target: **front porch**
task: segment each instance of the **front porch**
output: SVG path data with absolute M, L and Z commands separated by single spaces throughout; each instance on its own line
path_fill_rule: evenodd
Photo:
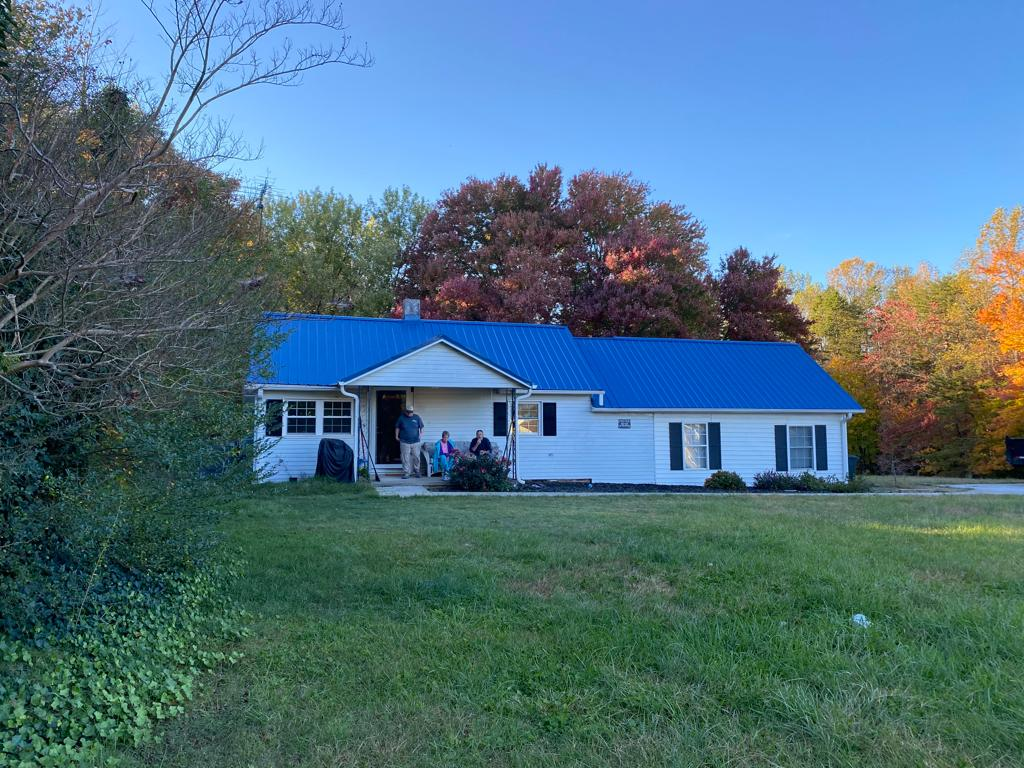
M 383 484 L 417 482 L 417 478 L 402 479 L 399 444 L 395 436 L 395 423 L 406 403 L 411 406 L 424 423 L 421 453 L 421 472 L 429 474 L 431 449 L 445 431 L 458 450 L 465 451 L 479 429 L 489 439 L 494 453 L 514 458 L 515 434 L 518 426 L 508 417 L 514 410 L 519 393 L 515 390 L 481 388 L 397 387 L 351 388 L 360 400 L 360 426 L 363 432 L 356 458 L 361 468 L 366 468 L 372 481 L 378 476 Z M 440 478 L 423 477 L 422 482 L 440 482 Z
M 465 451 L 478 430 L 487 436 L 495 453 L 507 456 L 513 463 L 513 475 L 517 475 L 515 448 L 518 425 L 515 417 L 517 400 L 532 393 L 533 384 L 480 358 L 448 339 L 440 337 L 399 356 L 353 376 L 343 384 L 343 392 L 359 397 L 360 434 L 357 458 L 360 468 L 366 468 L 371 479 L 401 473 L 400 446 L 395 434 L 395 425 L 404 407 L 411 406 L 423 422 L 422 443 L 432 447 L 446 430 L 458 449 Z M 421 458 L 421 471 L 430 469 L 425 450 Z

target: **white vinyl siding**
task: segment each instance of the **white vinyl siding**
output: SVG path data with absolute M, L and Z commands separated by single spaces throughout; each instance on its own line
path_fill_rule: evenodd
M 350 410 L 352 400 L 337 398 L 337 388 L 301 390 L 275 390 L 267 386 L 264 390 L 261 406 L 269 400 L 279 400 L 285 402 L 313 402 L 313 432 L 301 433 L 288 432 L 287 424 L 281 436 L 267 436 L 262 423 L 257 429 L 255 437 L 262 451 L 256 462 L 256 469 L 266 480 L 279 481 L 312 476 L 315 472 L 317 453 L 320 441 L 325 436 L 323 431 L 324 407 L 326 403 L 347 403 Z M 341 439 L 355 451 L 356 443 L 353 433 L 339 434 L 327 433 L 329 437 Z M 309 415 L 296 418 L 310 419 Z
M 684 461 L 686 469 L 704 470 L 708 468 L 708 435 L 706 423 L 685 423 L 683 427 L 684 449 Z
M 761 413 L 751 414 L 703 412 L 691 413 L 609 412 L 591 408 L 590 396 L 536 393 L 522 403 L 557 402 L 558 434 L 550 437 L 521 436 L 518 445 L 520 479 L 577 479 L 611 483 L 647 483 L 701 485 L 712 470 L 691 468 L 671 472 L 668 441 L 670 421 L 691 425 L 720 422 L 722 469 L 737 472 L 750 484 L 755 473 L 775 469 L 774 427 L 779 424 L 813 429 L 815 424 L 826 424 L 828 470 L 818 474 L 844 476 L 847 460 L 843 451 L 843 422 L 840 414 Z M 491 434 L 494 401 L 504 401 L 504 395 L 491 388 L 470 389 L 422 388 L 409 393 L 425 425 L 423 440 L 433 443 L 448 429 L 454 442 L 470 441 L 478 428 L 484 431 L 499 455 L 505 450 L 505 439 Z M 259 428 L 256 436 L 270 446 L 259 464 L 274 481 L 314 474 L 318 444 L 324 433 L 324 422 L 336 407 L 325 408 L 327 402 L 351 402 L 337 397 L 337 390 L 277 391 L 267 387 L 263 399 L 316 401 L 317 434 L 288 434 L 268 439 Z M 374 389 L 360 389 L 365 431 L 373 447 L 374 431 L 371 416 Z M 354 414 L 351 434 L 334 434 L 355 449 L 357 442 Z M 706 445 L 706 430 L 693 445 Z M 541 413 L 537 408 L 538 432 Z
M 410 354 L 376 370 L 348 382 L 348 388 L 371 386 L 386 388 L 424 387 L 449 389 L 474 388 L 522 389 L 523 385 L 513 380 L 491 367 L 443 343 L 438 343 Z
M 597 410 L 591 412 L 587 420 L 586 443 L 582 449 L 582 461 L 588 466 L 584 476 L 591 478 L 596 482 L 651 484 L 655 482 L 655 472 L 657 464 L 654 434 L 654 415 L 649 413 L 608 413 Z M 565 416 L 560 412 L 560 420 Z
M 653 415 L 655 426 L 653 431 L 656 482 L 660 484 L 701 485 L 713 471 L 709 469 L 670 470 L 669 449 L 669 422 L 695 423 L 720 422 L 722 470 L 735 471 L 750 485 L 756 473 L 775 470 L 775 425 L 802 426 L 811 429 L 818 424 L 826 424 L 827 452 L 829 469 L 824 471 L 806 470 L 822 476 L 833 475 L 845 478 L 847 462 L 843 447 L 843 420 L 841 414 L 789 413 L 739 413 L 710 411 L 701 413 L 657 413 Z
M 791 471 L 812 471 L 815 467 L 815 461 L 814 430 L 813 426 L 788 426 L 789 466 Z

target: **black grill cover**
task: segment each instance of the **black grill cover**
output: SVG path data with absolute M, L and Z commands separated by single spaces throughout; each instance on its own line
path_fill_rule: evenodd
M 1006 454 L 1007 461 L 1013 466 L 1018 467 L 1024 466 L 1024 438 L 1005 438 Z
M 329 477 L 341 482 L 353 482 L 353 468 L 354 454 L 350 446 L 345 442 L 339 439 L 323 438 L 319 445 L 315 475 L 319 477 Z

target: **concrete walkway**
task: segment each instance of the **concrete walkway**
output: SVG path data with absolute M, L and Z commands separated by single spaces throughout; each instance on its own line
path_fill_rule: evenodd
M 965 493 L 973 495 L 1019 495 L 1024 496 L 1024 483 L 973 483 L 969 484 L 952 484 L 946 487 Z
M 439 486 L 433 484 L 434 491 L 422 484 L 394 485 L 388 484 L 377 487 L 378 495 L 388 497 L 438 496 L 455 497 L 480 496 L 500 497 L 504 496 L 524 498 L 535 497 L 584 497 L 650 495 L 672 495 L 684 498 L 703 496 L 700 492 L 686 493 L 676 493 L 656 491 L 624 492 L 473 492 L 436 490 Z M 855 494 L 770 493 L 757 495 L 788 496 L 941 496 L 964 495 L 1005 495 L 1024 496 L 1024 484 L 1004 483 L 943 485 L 944 490 L 934 489 L 887 491 L 877 491 Z M 719 492 L 710 495 L 756 495 L 744 492 L 734 494 Z

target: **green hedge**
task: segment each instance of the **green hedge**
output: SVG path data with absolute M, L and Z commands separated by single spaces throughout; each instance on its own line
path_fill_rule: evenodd
M 861 478 L 853 478 L 849 480 L 843 480 L 833 475 L 821 477 L 809 472 L 805 472 L 797 475 L 773 471 L 766 471 L 755 475 L 753 487 L 757 490 L 777 492 L 791 491 L 815 493 L 850 493 L 865 492 L 869 490 L 867 483 Z

